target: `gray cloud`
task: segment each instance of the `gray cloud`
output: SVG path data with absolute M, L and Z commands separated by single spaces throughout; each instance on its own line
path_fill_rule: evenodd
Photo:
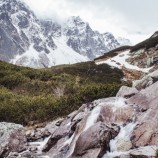
M 98 18 L 103 18 L 107 11 L 107 7 L 110 10 L 112 15 L 120 14 L 123 15 L 124 18 L 127 23 L 127 27 L 129 23 L 130 24 L 144 30 L 137 30 L 140 31 L 150 31 L 150 28 L 153 32 L 154 30 L 156 31 L 158 27 L 158 1 L 156 0 L 86 0 L 88 1 L 82 0 L 69 0 L 75 5 L 73 6 L 78 6 L 84 8 L 91 8 L 95 7 L 96 11 L 95 13 Z
M 125 36 L 129 38 L 135 42 L 137 42 L 157 31 L 158 27 L 158 0 L 39 0 L 40 4 L 37 5 L 37 0 L 25 0 L 35 11 L 37 13 L 44 16 L 50 17 L 55 16 L 61 19 L 73 15 L 79 15 L 85 20 L 89 22 L 93 28 L 98 30 L 102 32 L 110 31 L 119 36 Z

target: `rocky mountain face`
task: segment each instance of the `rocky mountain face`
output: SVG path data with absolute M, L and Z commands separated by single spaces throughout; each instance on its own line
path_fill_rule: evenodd
M 102 34 L 96 31 L 93 31 L 88 23 L 83 21 L 80 17 L 71 17 L 62 25 L 57 23 L 52 20 L 42 20 L 38 19 L 35 15 L 23 1 L 19 0 L 2 0 L 0 3 L 0 60 L 2 60 L 13 63 L 19 65 L 28 66 L 38 68 L 45 67 L 49 67 L 54 65 L 65 64 L 70 64 L 83 61 L 92 60 L 96 57 L 101 55 L 106 52 L 110 50 L 120 46 L 120 44 L 111 33 Z
M 124 46 L 125 45 L 129 46 L 132 45 L 132 44 L 129 39 L 121 38 L 123 37 L 118 37 L 117 40 L 119 42 L 120 46 Z
M 157 95 L 158 87 L 158 70 L 147 76 L 152 76 L 153 82 L 144 78 L 136 82 L 133 86 L 133 88 L 124 86 L 121 88 L 115 97 L 102 99 L 82 105 L 79 109 L 70 114 L 66 118 L 57 120 L 49 123 L 42 127 L 37 126 L 34 128 L 26 130 L 26 134 L 21 139 L 21 135 L 25 129 L 18 125 L 5 123 L 1 123 L 0 130 L 4 135 L 0 140 L 3 139 L 5 146 L 0 143 L 0 155 L 4 155 L 9 158 L 20 157 L 27 157 L 58 158 L 103 158 L 116 157 L 120 158 L 124 157 L 128 158 L 141 157 L 149 158 L 150 157 L 154 157 L 158 148 L 158 112 L 157 114 L 158 106 L 157 101 L 158 93 Z M 147 84 L 143 84 L 145 80 Z M 8 135 L 4 132 L 8 131 Z

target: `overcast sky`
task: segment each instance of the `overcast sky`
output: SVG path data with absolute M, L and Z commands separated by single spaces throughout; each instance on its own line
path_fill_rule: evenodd
M 23 0 L 34 10 L 35 14 L 36 14 L 42 18 L 52 18 L 61 21 L 70 16 L 80 16 L 84 20 L 88 22 L 92 28 L 101 32 L 102 33 L 107 32 L 112 32 L 116 36 L 121 36 L 130 39 L 132 43 L 136 43 L 141 41 L 148 37 L 156 31 L 158 30 L 158 0 Z

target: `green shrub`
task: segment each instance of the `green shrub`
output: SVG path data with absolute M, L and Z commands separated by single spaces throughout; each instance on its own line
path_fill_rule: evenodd
M 97 99 L 113 96 L 116 94 L 119 88 L 122 84 L 120 79 L 123 78 L 123 74 L 121 70 L 116 69 L 112 69 L 107 65 L 95 65 L 94 62 L 90 62 L 80 63 L 72 65 L 66 65 L 58 66 L 47 69 L 33 69 L 29 68 L 21 67 L 3 62 L 0 61 L 0 76 L 1 74 L 0 83 L 0 121 L 13 122 L 17 123 L 26 124 L 32 121 L 39 121 L 41 122 L 49 120 L 56 119 L 59 117 L 63 117 L 67 115 L 73 111 L 77 109 L 84 103 L 90 102 Z M 57 89 L 63 90 L 63 94 L 60 96 L 56 90 Z
M 28 79 L 20 74 L 21 73 L 16 72 L 18 73 L 10 73 L 0 78 L 0 84 L 6 87 L 11 89 L 16 87 L 19 86 L 19 85 L 24 83 L 28 81 Z

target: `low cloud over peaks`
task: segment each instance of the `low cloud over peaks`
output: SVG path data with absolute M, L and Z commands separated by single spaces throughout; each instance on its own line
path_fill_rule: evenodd
M 124 0 L 71 0 L 39 0 L 41 1 L 33 0 L 24 0 L 34 11 L 36 15 L 40 16 L 42 18 L 51 18 L 55 20 L 61 21 L 70 16 L 79 16 L 85 20 L 89 22 L 92 28 L 100 31 L 101 32 L 111 32 L 117 36 L 122 36 L 130 39 L 134 44 L 146 38 L 156 31 L 158 27 L 158 16 L 157 12 L 158 8 L 158 0 L 134 0 L 130 1 Z

